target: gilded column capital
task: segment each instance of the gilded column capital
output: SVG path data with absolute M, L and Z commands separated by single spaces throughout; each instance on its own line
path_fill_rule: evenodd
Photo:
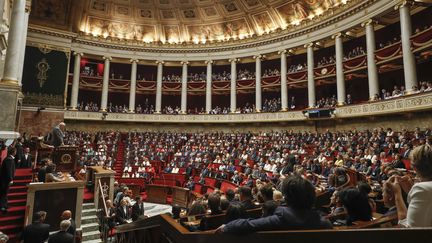
M 262 60 L 266 58 L 266 56 L 264 55 L 258 54 L 260 55 L 255 55 L 254 54 L 253 59 L 258 59 Z
M 232 58 L 228 60 L 230 63 L 234 63 L 232 62 L 236 63 L 240 61 L 240 59 L 236 58 Z
M 157 60 L 155 63 L 158 65 L 163 65 L 164 63 L 165 62 L 161 60 Z
M 345 35 L 340 32 L 337 33 L 332 35 L 331 37 L 332 39 L 341 38 Z
M 183 65 L 189 65 L 189 62 L 187 61 L 181 61 L 180 64 Z
M 134 58 L 133 58 L 129 60 L 131 63 L 137 63 L 141 60 Z
M 81 58 L 84 54 L 85 53 L 79 52 L 74 51 L 73 54 L 74 56 L 78 56 L 78 54 Z
M 377 24 L 378 22 L 376 20 L 372 19 L 369 19 L 365 21 L 360 25 L 363 27 L 367 27 L 365 26 L 371 25 L 373 26 Z
M 305 43 L 304 48 L 310 48 L 311 47 L 312 48 L 316 46 L 316 44 L 312 42 L 307 44 L 306 45 Z
M 287 53 L 289 52 L 285 49 L 283 50 L 278 51 L 278 55 L 282 55 Z
M 112 59 L 112 57 L 110 56 L 103 56 L 102 59 L 105 60 L 111 61 Z
M 212 64 L 215 62 L 212 60 L 207 60 L 206 59 L 205 64 Z
M 396 4 L 394 8 L 395 10 L 399 10 L 401 8 L 406 6 L 411 7 L 416 3 L 412 0 L 401 0 L 397 3 Z

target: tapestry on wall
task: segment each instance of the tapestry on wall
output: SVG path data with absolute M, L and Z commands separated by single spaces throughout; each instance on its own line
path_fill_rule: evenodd
M 24 105 L 47 107 L 64 107 L 65 82 L 66 82 L 69 52 L 58 51 L 45 48 L 40 48 L 28 46 L 27 45 L 25 54 L 24 69 L 22 83 L 22 91 L 24 95 Z

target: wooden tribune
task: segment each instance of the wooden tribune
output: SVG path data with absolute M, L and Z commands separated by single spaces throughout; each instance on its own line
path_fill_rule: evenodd
M 59 147 L 55 148 L 52 154 L 52 158 L 53 162 L 57 165 L 57 170 L 60 171 L 75 171 L 77 167 L 77 155 L 78 147 L 74 146 L 61 146 L 63 147 Z
M 146 201 L 149 202 L 155 203 L 164 204 L 167 202 L 167 197 L 168 195 L 172 195 L 172 202 L 173 204 L 177 204 L 182 207 L 187 207 L 190 200 L 190 191 L 189 189 L 180 187 L 164 185 L 158 185 L 153 184 L 149 185 L 146 185 L 147 198 Z
M 73 215 L 72 216 L 76 223 L 78 229 L 81 225 L 81 215 L 82 209 L 84 188 L 85 182 L 81 181 L 64 181 L 66 182 L 44 183 L 33 183 L 29 184 L 27 194 L 27 201 L 26 205 L 28 208 L 28 218 L 27 222 L 31 224 L 33 214 L 38 211 L 44 211 L 48 212 L 46 221 L 51 227 L 51 231 L 59 230 L 59 219 L 63 210 L 71 210 Z

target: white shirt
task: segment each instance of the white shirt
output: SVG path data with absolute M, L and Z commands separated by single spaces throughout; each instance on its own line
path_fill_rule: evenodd
M 406 227 L 432 227 L 432 181 L 428 181 L 426 182 L 421 182 L 417 183 L 413 186 L 408 194 L 407 200 L 408 204 L 407 217 L 398 223 Z

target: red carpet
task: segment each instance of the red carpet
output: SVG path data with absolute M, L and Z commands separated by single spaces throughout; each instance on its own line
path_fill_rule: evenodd
M 32 176 L 31 169 L 17 169 L 15 173 L 14 184 L 10 188 L 8 195 L 8 203 L 9 208 L 7 214 L 0 214 L 0 231 L 8 235 L 11 240 L 7 242 L 18 242 L 17 236 L 18 237 L 23 228 L 26 205 L 27 195 L 27 184 L 31 182 Z
M 84 203 L 93 203 L 94 201 L 94 196 L 93 192 L 92 192 L 86 188 L 84 189 L 83 202 Z
M 115 178 L 116 181 L 120 181 L 118 182 L 121 183 L 121 178 L 123 169 L 124 159 L 124 145 L 123 141 L 124 137 L 122 133 L 120 140 L 119 138 L 118 147 L 118 149 L 116 159 L 116 161 L 113 167 L 113 169 L 116 173 Z

